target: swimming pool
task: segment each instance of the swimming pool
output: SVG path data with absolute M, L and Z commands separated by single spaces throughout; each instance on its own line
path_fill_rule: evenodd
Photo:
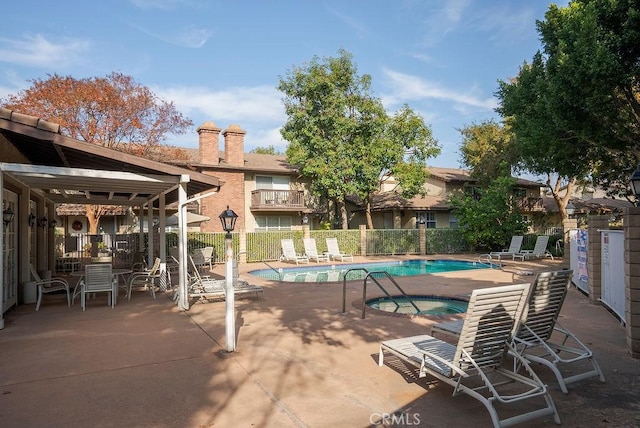
M 487 269 L 488 265 L 476 262 L 457 260 L 436 260 L 412 259 L 412 260 L 348 264 L 339 264 L 316 266 L 299 266 L 288 268 L 282 268 L 277 271 L 273 269 L 265 269 L 250 271 L 249 273 L 264 279 L 288 282 L 329 282 L 342 281 L 346 272 L 348 280 L 363 279 L 366 275 L 365 268 L 367 272 L 374 272 L 385 271 L 392 276 L 411 276 L 464 270 Z

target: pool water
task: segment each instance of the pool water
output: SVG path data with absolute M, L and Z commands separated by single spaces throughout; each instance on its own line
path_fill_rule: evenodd
M 413 260 L 349 264 L 338 264 L 318 266 L 300 266 L 288 268 L 282 268 L 277 271 L 270 269 L 255 270 L 248 273 L 265 279 L 288 282 L 329 282 L 342 281 L 346 273 L 348 280 L 363 279 L 368 272 L 386 272 L 392 276 L 411 276 L 454 271 L 480 269 L 488 269 L 488 265 L 476 262 L 456 260 L 436 260 L 414 259 Z
M 441 315 L 449 315 L 465 313 L 468 306 L 468 302 L 463 300 L 437 296 L 408 296 L 418 308 L 420 312 L 416 312 L 416 308 L 411 304 L 410 300 L 404 297 L 394 297 L 395 298 L 383 297 L 369 299 L 366 303 L 369 307 L 386 312 L 402 314 Z

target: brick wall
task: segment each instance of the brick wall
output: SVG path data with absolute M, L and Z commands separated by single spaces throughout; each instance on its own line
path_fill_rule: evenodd
M 247 132 L 243 130 L 237 125 L 233 124 L 223 131 L 225 151 L 225 162 L 231 166 L 244 166 L 244 137 Z
M 221 129 L 216 126 L 213 122 L 206 122 L 197 129 L 199 137 L 199 162 L 206 164 L 219 165 L 219 136 Z

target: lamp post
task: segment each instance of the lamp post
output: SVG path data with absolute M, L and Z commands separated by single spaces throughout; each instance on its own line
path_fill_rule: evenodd
M 566 206 L 566 211 L 569 218 L 575 213 L 575 210 L 576 208 L 570 200 Z
M 235 332 L 235 300 L 233 280 L 233 246 L 231 233 L 235 227 L 235 223 L 238 217 L 236 213 L 227 206 L 227 209 L 222 212 L 219 216 L 223 229 L 226 233 L 225 239 L 226 253 L 226 290 L 225 303 L 226 315 L 225 319 L 227 352 L 234 352 L 236 347 Z
M 640 165 L 638 165 L 638 166 L 631 176 L 630 179 L 630 186 L 633 193 L 635 197 L 635 205 L 639 207 L 640 191 Z

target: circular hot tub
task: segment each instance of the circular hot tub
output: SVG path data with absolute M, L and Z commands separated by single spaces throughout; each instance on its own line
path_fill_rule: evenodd
M 395 314 L 416 315 L 429 315 L 442 316 L 460 314 L 467 312 L 468 302 L 465 300 L 443 296 L 423 295 L 409 295 L 407 296 L 387 296 L 368 299 L 365 304 L 372 309 Z

